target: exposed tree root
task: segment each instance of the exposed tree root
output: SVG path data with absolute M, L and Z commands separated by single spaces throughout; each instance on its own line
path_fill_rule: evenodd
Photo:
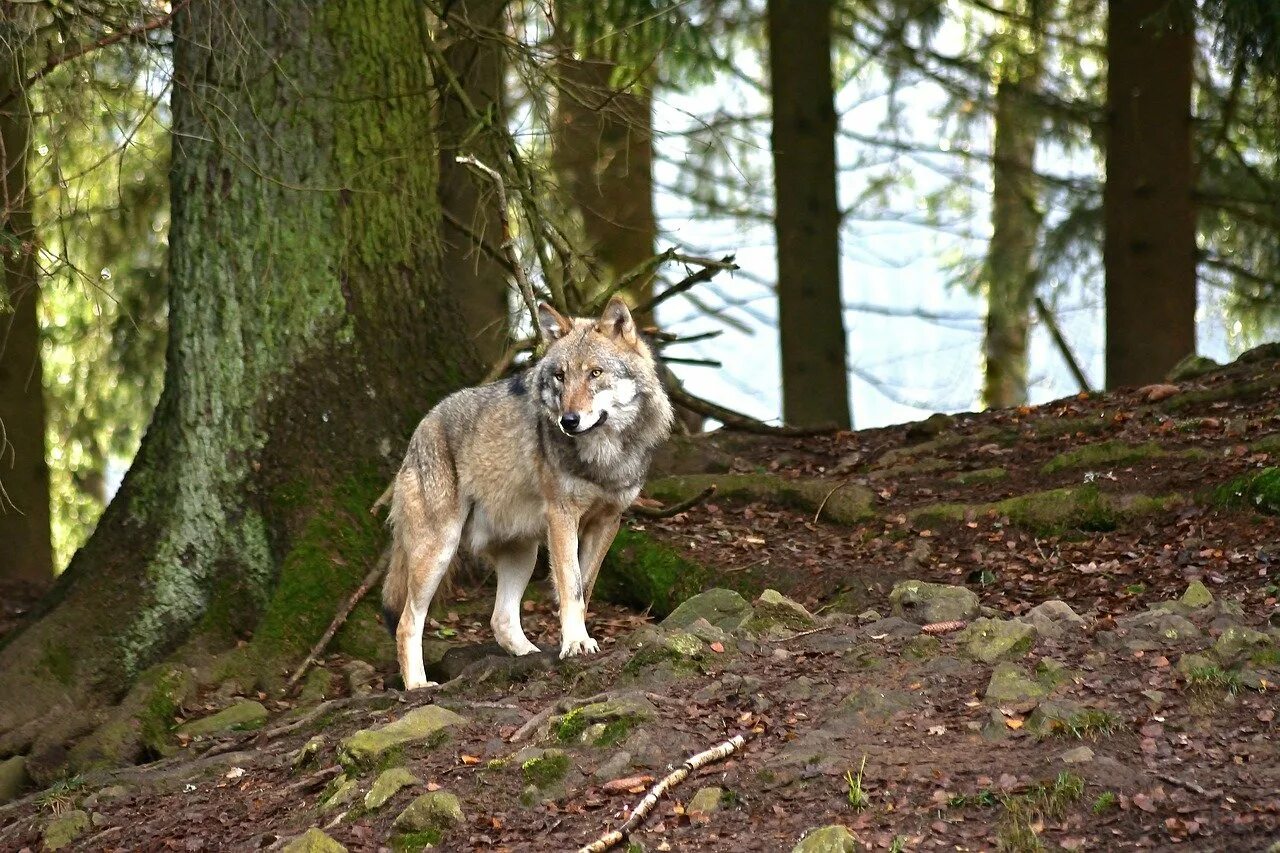
M 689 510 L 713 496 L 717 490 L 715 484 L 707 487 L 697 494 L 687 499 L 665 507 L 653 508 L 638 504 L 634 504 L 628 509 L 632 514 L 652 519 L 662 519 L 669 518 Z
M 674 771 L 655 784 L 636 806 L 631 814 L 619 829 L 608 832 L 592 843 L 580 849 L 577 853 L 604 853 L 620 843 L 642 824 L 659 800 L 667 791 L 680 783 L 694 771 L 708 764 L 721 760 L 742 748 L 753 733 L 746 732 L 703 752 L 693 755 Z

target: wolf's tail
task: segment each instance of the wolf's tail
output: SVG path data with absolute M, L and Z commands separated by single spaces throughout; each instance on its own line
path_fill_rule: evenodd
M 382 591 L 382 609 L 385 626 L 393 638 L 396 636 L 397 625 L 407 597 L 408 577 L 408 568 L 403 549 L 393 542 L 389 549 L 389 564 Z

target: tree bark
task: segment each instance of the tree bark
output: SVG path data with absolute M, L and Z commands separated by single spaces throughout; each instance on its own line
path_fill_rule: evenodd
M 993 158 L 992 233 L 986 259 L 987 316 L 984 344 L 984 403 L 991 408 L 1021 405 L 1027 401 L 1027 343 L 1037 276 L 1034 253 L 1040 230 L 1039 188 L 1034 174 L 1036 149 L 1042 120 L 1035 107 L 1035 96 L 1039 87 L 1043 64 L 1040 33 L 1028 33 L 1025 47 L 1012 38 L 1004 48 L 995 101 Z
M 1191 126 L 1191 95 L 1194 40 L 1191 21 L 1181 19 L 1170 0 L 1110 0 L 1108 24 L 1108 134 L 1106 164 L 1104 257 L 1106 270 L 1106 383 L 1110 388 L 1160 381 L 1180 359 L 1195 351 L 1196 243 Z
M 506 347 L 509 307 L 506 269 L 475 243 L 477 237 L 495 251 L 503 241 L 495 192 L 477 184 L 474 174 L 454 160 L 459 153 L 473 154 L 490 165 L 499 165 L 505 157 L 502 147 L 484 127 L 478 128 L 459 97 L 442 85 L 439 110 L 440 175 L 439 194 L 441 208 L 469 229 L 470 234 L 445 225 L 442 269 L 447 286 L 459 308 L 461 320 L 479 355 L 486 363 L 496 363 Z M 496 36 L 504 31 L 507 0 L 460 0 L 449 5 L 451 26 L 444 22 L 449 41 L 442 53 L 475 108 L 485 112 L 499 127 L 507 120 L 504 101 L 505 53 Z
M 46 462 L 46 422 L 38 313 L 40 291 L 35 260 L 36 243 L 27 180 L 31 130 L 30 108 L 22 83 L 27 74 L 25 56 L 32 31 L 31 10 L 18 7 L 0 11 L 0 92 L 4 105 L 0 110 L 0 166 L 3 170 L 0 247 L 4 260 L 5 291 L 0 300 L 0 564 L 0 581 L 18 581 L 44 587 L 52 583 L 54 570 L 51 539 L 49 474 Z
M 278 684 L 326 628 L 339 602 L 356 587 L 384 544 L 380 526 L 366 511 L 386 485 L 414 423 L 437 397 L 480 373 L 440 280 L 435 139 L 428 74 L 421 53 L 426 33 L 420 5 L 409 0 L 349 0 L 319 5 L 301 0 L 198 0 L 181 8 L 174 22 L 173 148 L 171 164 L 170 327 L 164 390 L 138 456 L 93 534 L 47 597 L 41 617 L 12 636 L 0 651 L 0 754 L 31 751 L 35 767 L 55 766 L 68 738 L 83 734 L 97 707 L 117 699 L 153 661 L 225 648 L 251 633 L 249 646 L 231 653 L 241 679 Z
M 625 274 L 653 256 L 657 239 L 657 222 L 653 204 L 653 106 L 651 90 L 642 78 L 619 90 L 610 84 L 616 65 L 603 56 L 572 57 L 566 46 L 557 62 L 560 89 L 557 99 L 554 132 L 554 164 L 559 180 L 580 213 L 589 250 L 599 264 L 606 284 Z M 653 276 L 647 276 L 622 293 L 632 307 L 646 303 L 653 295 Z M 652 317 L 636 315 L 637 322 L 643 326 L 652 323 Z M 562 33 L 561 44 L 569 43 Z
M 851 423 L 847 377 L 846 344 L 841 293 L 839 236 L 841 219 L 837 198 L 836 135 L 837 130 L 832 73 L 832 4 L 816 0 L 769 0 L 767 7 L 770 76 L 773 99 L 772 147 L 775 191 L 775 225 L 778 259 L 778 296 L 784 421 L 793 426 L 832 425 L 847 429 Z

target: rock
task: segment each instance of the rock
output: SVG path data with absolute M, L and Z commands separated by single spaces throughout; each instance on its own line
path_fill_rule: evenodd
M 712 624 L 705 619 L 699 618 L 687 627 L 688 632 L 709 644 L 717 641 L 727 648 L 732 644 L 733 638 L 731 634 Z
M 127 796 L 131 793 L 129 788 L 123 785 L 116 784 L 104 787 L 91 794 L 84 799 L 83 804 L 86 809 L 91 809 L 96 807 L 101 804 Z
M 747 626 L 753 632 L 762 633 L 775 626 L 781 626 L 791 631 L 807 630 L 816 624 L 815 618 L 802 605 L 772 589 L 766 589 L 754 602 L 754 615 Z
M 1075 612 L 1068 604 L 1060 600 L 1048 600 L 1028 611 L 1020 620 L 1034 626 L 1039 635 L 1049 638 L 1059 638 L 1066 632 L 1072 632 L 1083 628 L 1088 624 L 1086 620 Z
M 394 828 L 403 832 L 437 832 L 442 834 L 464 822 L 465 818 L 458 798 L 453 794 L 446 791 L 435 791 L 419 796 L 395 818 L 393 824 Z
M 941 642 L 938 637 L 922 634 L 911 639 L 903 648 L 903 655 L 919 660 L 927 660 L 937 655 L 941 649 Z
M 922 420 L 910 423 L 906 427 L 905 434 L 908 439 L 916 440 L 931 439 L 952 428 L 956 420 L 954 416 L 943 413 L 935 413 Z
M 1066 764 L 1079 764 L 1092 762 L 1094 758 L 1093 750 L 1087 746 L 1083 745 L 1063 752 L 1059 757 L 1060 761 Z
M 676 671 L 691 672 L 699 671 L 699 663 L 711 653 L 704 642 L 692 634 L 681 632 L 669 633 L 648 629 L 642 629 L 636 634 L 642 641 L 624 668 L 624 673 L 635 674 L 646 668 L 668 662 Z
M 1047 700 L 1040 703 L 1028 718 L 1026 724 L 1026 730 L 1041 736 L 1046 736 L 1068 730 L 1072 721 L 1081 720 L 1088 710 L 1083 705 L 1069 700 Z
M 1195 653 L 1188 653 L 1181 656 L 1176 666 L 1177 671 L 1183 675 L 1187 675 L 1194 671 L 1203 671 L 1219 669 L 1217 661 L 1207 655 Z
M 524 678 L 534 673 L 552 670 L 558 663 L 558 649 L 518 656 L 513 656 L 496 643 L 450 647 L 436 662 L 425 664 L 428 677 L 443 683 L 461 676 L 465 672 L 487 672 L 487 678 L 512 680 Z
M 792 849 L 792 853 L 857 853 L 859 845 L 854 835 L 843 825 L 834 824 L 807 831 L 798 844 Z
M 45 850 L 57 850 L 69 846 L 90 829 L 92 824 L 89 814 L 83 810 L 77 809 L 66 812 L 50 821 L 45 827 L 42 834 L 43 845 Z
M 228 731 L 245 731 L 258 729 L 265 723 L 268 717 L 267 709 L 260 702 L 248 700 L 239 702 L 210 716 L 186 723 L 177 729 L 178 733 L 193 737 Z
M 913 637 L 920 633 L 920 625 L 897 617 L 888 617 L 866 625 L 865 629 L 867 636 L 873 639 L 896 638 L 902 638 Z
M 598 766 L 592 775 L 595 779 L 604 782 L 623 777 L 629 769 L 632 759 L 631 753 L 624 750 L 612 755 Z
M 687 599 L 661 622 L 663 627 L 675 630 L 687 630 L 699 619 L 703 619 L 721 630 L 731 633 L 739 630 L 750 620 L 754 613 L 751 605 L 738 593 L 728 589 L 714 588 Z
M 1257 363 L 1270 360 L 1280 360 L 1280 342 L 1268 342 L 1256 346 L 1244 352 L 1236 359 L 1236 363 L 1244 364 L 1249 363 Z
M 1016 704 L 1038 700 L 1048 695 L 1050 689 L 1043 684 L 1028 677 L 1021 668 L 1012 663 L 1004 662 L 996 665 L 984 695 L 985 699 L 989 702 L 1000 704 Z
M 1036 628 L 1029 624 L 1010 620 L 980 618 L 975 621 L 959 635 L 958 641 L 963 644 L 965 653 L 973 659 L 989 664 L 1022 657 L 1030 650 L 1037 636 Z
M 282 848 L 282 853 L 346 853 L 347 848 L 332 838 L 319 828 L 313 827 L 303 834 L 292 840 Z
M 330 671 L 321 666 L 317 666 L 310 671 L 304 679 L 302 688 L 299 694 L 299 705 L 305 705 L 314 704 L 336 695 L 335 678 Z
M 328 812 L 347 805 L 355 799 L 358 793 L 359 780 L 355 778 L 349 778 L 345 776 L 339 776 L 335 781 L 336 786 L 330 796 L 320 806 L 321 812 Z
M 1219 369 L 1222 365 L 1210 358 L 1192 353 L 1187 355 L 1170 370 L 1166 377 L 1169 382 L 1182 382 L 1197 378 L 1212 371 Z
M 911 707 L 913 698 L 912 694 L 894 690 L 880 690 L 866 686 L 855 691 L 841 701 L 837 709 L 837 715 L 843 718 L 853 718 L 860 721 L 871 720 L 886 720 L 895 713 Z
M 1197 609 L 1210 606 L 1214 603 L 1214 596 L 1201 581 L 1197 580 L 1191 583 L 1179 600 L 1181 604 L 1190 609 Z
M 411 710 L 398 720 L 378 728 L 358 731 L 342 741 L 339 750 L 340 759 L 345 763 L 368 767 L 377 763 L 385 753 L 394 748 L 430 741 L 446 728 L 466 725 L 468 721 L 456 713 L 435 705 L 429 705 Z
M 1246 661 L 1257 653 L 1267 651 L 1272 645 L 1271 637 L 1261 632 L 1238 625 L 1229 625 L 1221 634 L 1215 642 L 1210 651 L 1225 667 Z
M 0 804 L 16 799 L 29 782 L 25 767 L 25 758 L 21 756 L 15 756 L 0 762 Z
M 313 763 L 323 748 L 327 745 L 328 739 L 323 735 L 317 734 L 308 739 L 299 750 L 292 763 L 292 768 L 296 770 Z
M 890 595 L 890 601 L 893 615 L 921 624 L 972 619 L 978 615 L 980 604 L 977 595 L 963 587 L 929 583 L 916 580 L 906 580 L 895 585 Z
M 366 694 L 372 692 L 372 685 L 377 677 L 376 669 L 370 664 L 362 660 L 356 659 L 349 662 L 341 668 L 349 691 L 353 695 Z
M 395 767 L 384 771 L 379 775 L 364 798 L 364 807 L 369 810 L 379 809 L 400 790 L 405 787 L 418 784 L 422 781 L 403 767 Z
M 685 806 L 685 814 L 693 818 L 706 818 L 719 809 L 724 792 L 721 787 L 709 786 L 698 790 Z
M 868 609 L 857 614 L 857 621 L 861 624 L 869 624 L 881 620 L 883 617 L 879 612 L 873 609 Z
M 561 743 L 582 742 L 584 734 L 591 732 L 592 736 L 586 742 L 598 746 L 614 746 L 626 738 L 638 723 L 656 718 L 656 710 L 640 691 L 622 694 L 606 701 L 582 706 L 574 709 L 552 721 L 552 731 Z
M 1140 613 L 1118 619 L 1117 624 L 1128 630 L 1134 639 L 1148 639 L 1158 643 L 1167 643 L 1198 639 L 1203 635 L 1200 629 L 1186 618 L 1176 614 L 1165 608 L 1158 607 Z

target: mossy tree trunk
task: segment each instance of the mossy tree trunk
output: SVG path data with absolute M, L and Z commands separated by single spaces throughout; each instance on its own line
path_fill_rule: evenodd
M 442 209 L 464 229 L 445 223 L 442 268 L 445 281 L 460 310 L 460 317 L 480 357 L 489 364 L 499 359 L 505 346 L 508 322 L 507 271 L 477 241 L 497 252 L 503 241 L 495 194 L 490 187 L 480 188 L 470 170 L 455 161 L 460 153 L 471 154 L 492 165 L 500 165 L 505 157 L 493 134 L 478 126 L 460 98 L 441 84 L 438 134 L 440 150 L 439 196 Z M 443 23 L 446 39 L 444 58 L 466 93 L 471 106 L 486 113 L 486 120 L 500 126 L 507 120 L 504 99 L 506 56 L 500 37 L 504 33 L 508 0 L 461 0 L 450 5 L 449 21 Z
M 164 391 L 135 462 L 92 536 L 47 597 L 42 614 L 0 648 L 0 751 L 55 754 L 94 720 L 93 709 L 116 700 L 148 665 L 169 656 L 230 646 L 237 636 L 253 636 L 243 655 L 262 682 L 271 683 L 312 644 L 377 555 L 383 536 L 367 509 L 382 489 L 415 422 L 439 395 L 473 377 L 477 368 L 440 280 L 436 155 L 421 6 L 411 0 L 345 0 L 323 4 L 291 0 L 197 0 L 175 16 L 174 45 L 170 330 Z
M 840 274 L 840 212 L 837 199 L 836 136 L 838 125 L 834 102 L 832 59 L 833 4 L 824 0 L 768 0 L 767 11 L 772 118 L 771 145 L 774 166 L 775 224 L 778 260 L 778 297 L 784 421 L 793 426 L 834 426 L 847 429 L 851 425 Z
M 1042 120 L 1035 103 L 1043 67 L 1043 47 L 1039 21 L 1048 11 L 1041 2 L 1026 10 L 1013 3 L 1011 12 L 1028 11 L 1028 33 L 1018 27 L 1005 45 L 998 73 L 994 120 L 992 226 L 984 273 L 987 296 L 987 313 L 984 343 L 984 402 L 989 408 L 1022 405 L 1027 401 L 1027 348 L 1032 306 L 1038 277 L 1033 260 L 1041 224 L 1038 182 L 1033 168 Z
M 0 164 L 3 192 L 0 198 L 0 253 L 3 257 L 5 286 L 0 295 L 0 556 L 0 581 L 23 581 L 45 587 L 54 580 L 50 522 L 50 492 L 45 442 L 46 420 L 38 317 L 39 285 L 35 260 L 35 237 L 27 182 L 31 129 L 30 106 L 21 85 L 27 73 L 25 57 L 34 27 L 34 8 L 7 5 L 0 13 Z

